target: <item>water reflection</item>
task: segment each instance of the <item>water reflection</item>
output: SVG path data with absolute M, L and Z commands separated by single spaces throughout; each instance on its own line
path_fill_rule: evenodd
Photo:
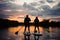
M 9 40 L 10 39 L 9 36 L 9 32 L 7 28 L 5 29 L 0 29 L 0 40 Z
M 40 27 L 39 30 L 40 28 L 40 33 L 44 35 L 37 37 L 39 36 L 29 35 L 31 36 L 26 36 L 23 34 L 24 30 L 24 26 L 19 26 L 17 27 L 12 27 L 5 29 L 0 30 L 0 40 L 60 40 L 60 35 L 59 37 L 60 33 L 60 28 L 56 27 L 55 28 L 51 27 L 47 28 Z M 30 32 L 33 33 L 34 29 L 34 26 L 31 26 L 30 28 Z M 19 30 L 20 28 L 20 30 L 18 34 L 19 35 L 15 35 L 15 32 Z M 47 31 L 48 29 L 49 31 L 50 32 Z
M 30 36 L 28 36 L 24 35 L 24 40 L 30 40 Z

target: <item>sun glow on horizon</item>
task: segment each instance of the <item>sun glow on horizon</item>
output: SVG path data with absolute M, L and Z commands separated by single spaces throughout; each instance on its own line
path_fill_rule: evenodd
M 14 20 L 20 22 L 24 22 L 24 18 L 26 17 L 26 14 L 15 14 L 11 16 L 10 15 L 8 19 L 10 20 Z M 29 15 L 29 17 L 31 20 L 31 22 L 33 22 L 36 16 L 33 16 Z M 42 21 L 44 19 L 39 17 L 38 16 L 39 21 Z

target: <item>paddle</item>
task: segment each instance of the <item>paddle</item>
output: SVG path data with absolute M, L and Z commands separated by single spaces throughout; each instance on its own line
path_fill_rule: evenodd
M 21 27 L 17 32 L 16 30 L 15 34 L 18 35 L 18 32 L 24 27 Z
M 20 31 L 15 32 L 16 35 L 18 35 L 18 32 Z

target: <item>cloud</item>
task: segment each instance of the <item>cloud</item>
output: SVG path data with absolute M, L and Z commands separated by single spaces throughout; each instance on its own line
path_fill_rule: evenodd
M 49 5 L 41 5 L 39 6 L 38 4 L 39 7 L 35 8 L 37 5 L 36 4 L 32 4 L 32 2 L 30 5 L 28 4 L 23 5 L 29 10 L 27 12 L 32 15 L 38 16 L 36 15 L 41 16 L 48 19 L 50 18 L 50 19 L 54 19 L 58 20 L 60 18 L 53 18 L 51 17 L 55 17 L 60 16 L 60 3 L 57 4 L 51 8 Z M 28 5 L 29 5 L 29 6 L 28 7 Z M 32 9 L 31 10 L 31 8 L 32 8 Z M 34 10 L 33 11 L 33 9 L 34 9 Z M 41 11 L 41 9 L 42 9 L 42 10 Z M 46 16 L 47 16 L 47 17 L 46 18 Z
M 2 3 L 4 4 L 0 4 L 0 10 L 7 9 L 7 8 L 11 8 L 11 4 L 9 3 Z
M 52 10 L 50 15 L 55 16 L 60 16 L 60 9 L 55 9 L 57 10 Z
M 53 7 L 53 9 L 59 9 L 60 7 L 60 1 L 58 4 Z
M 29 10 L 36 10 L 36 8 L 34 6 L 32 6 L 32 4 L 30 5 L 30 4 L 24 3 L 23 6 L 25 9 L 29 9 Z M 34 4 L 33 5 L 34 5 Z
M 10 16 L 3 14 L 1 14 L 0 12 L 0 18 L 8 18 Z
M 39 5 L 35 2 L 29 4 L 32 6 L 36 6 Z
M 57 13 L 55 15 L 58 15 L 59 13 L 59 11 L 60 9 L 56 9 L 52 8 L 48 5 L 40 5 L 42 6 L 37 5 L 40 7 L 36 8 L 37 4 L 36 6 L 37 3 L 32 3 L 30 4 L 24 3 L 23 7 L 29 10 L 27 11 L 32 14 L 35 14 L 33 13 L 38 14 L 49 15 L 49 14 L 54 15 L 54 13 Z M 42 12 L 41 10 L 42 8 Z M 56 4 L 56 6 L 57 6 L 57 5 Z
M 42 0 L 38 2 L 40 2 L 40 3 L 44 4 L 46 2 Z
M 21 6 L 19 6 L 10 2 L 3 2 L 3 0 L 0 4 L 0 10 L 9 9 L 19 9 L 23 7 Z
M 60 16 L 60 3 L 57 4 L 57 5 L 52 8 L 50 12 L 51 12 L 50 15 L 55 16 L 53 15 L 58 16 Z
M 60 18 L 51 18 L 51 20 L 55 20 L 60 21 Z
M 47 2 L 51 3 L 55 2 L 55 0 L 47 0 Z
M 9 17 L 11 14 L 15 14 L 16 13 L 17 14 L 17 13 L 20 13 L 21 14 L 22 13 L 15 10 L 24 10 L 22 12 L 25 11 L 26 12 L 26 14 L 28 13 L 28 14 L 30 14 L 30 15 L 34 15 L 34 16 L 40 16 L 44 18 L 59 19 L 59 18 L 52 18 L 54 16 L 54 17 L 60 16 L 60 2 L 54 1 L 53 0 L 47 0 L 45 1 L 45 0 L 42 0 L 37 2 L 29 3 L 28 5 L 26 2 L 23 5 L 16 5 L 16 4 L 14 4 L 9 1 L 12 1 L 12 0 L 5 0 L 5 1 L 4 0 L 0 0 L 2 2 L 0 3 L 0 10 L 5 10 L 5 9 L 12 10 L 11 12 L 4 12 L 4 13 L 0 13 L 1 17 L 3 18 L 4 16 L 6 17 L 8 15 Z M 54 6 L 53 7 L 51 7 L 54 4 Z M 46 17 L 47 15 L 48 17 Z M 50 3 L 52 3 L 50 4 Z M 4 14 L 4 13 L 6 13 Z M 14 1 L 14 0 L 13 0 Z M 52 5 L 51 5 L 52 4 Z M 7 14 L 7 15 L 6 15 Z

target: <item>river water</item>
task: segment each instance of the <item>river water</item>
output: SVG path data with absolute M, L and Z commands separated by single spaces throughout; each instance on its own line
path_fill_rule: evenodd
M 16 26 L 18 27 L 13 27 L 7 28 L 0 30 L 0 40 L 53 40 L 60 40 L 60 28 L 56 27 L 51 27 L 47 28 L 39 27 L 40 33 L 43 35 L 38 37 L 40 38 L 38 39 L 39 38 L 35 39 L 33 34 L 31 35 L 30 35 L 29 39 L 28 38 L 27 36 L 26 39 L 25 38 L 23 33 L 24 31 L 24 26 Z M 34 26 L 30 26 L 30 31 L 32 34 L 34 31 Z M 15 31 L 16 33 L 19 29 L 18 35 L 15 34 Z M 48 33 L 48 31 L 49 31 L 49 32 Z

